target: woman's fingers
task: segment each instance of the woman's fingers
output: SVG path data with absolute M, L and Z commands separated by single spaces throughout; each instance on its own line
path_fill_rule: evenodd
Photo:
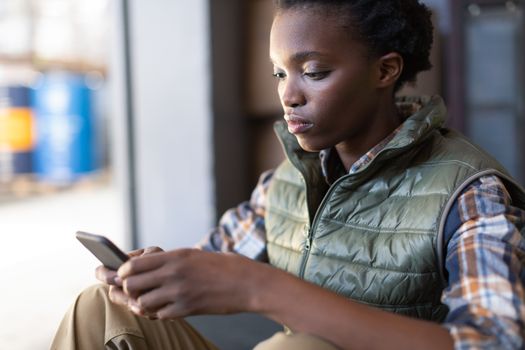
M 143 248 L 131 251 L 127 253 L 129 257 L 136 257 L 145 255 L 153 253 L 161 252 L 163 251 L 161 248 L 154 246 L 151 247 Z
M 128 277 L 123 280 L 123 288 L 126 293 L 133 298 L 135 298 L 146 291 L 154 289 L 161 285 L 164 281 L 161 274 L 159 270 L 153 270 L 155 271 L 150 271 L 140 274 L 132 275 Z
M 144 253 L 145 249 L 141 248 L 142 249 L 132 250 L 134 251 L 130 251 L 126 254 L 131 258 L 132 257 L 134 257 L 140 256 Z
M 160 248 L 155 246 L 151 246 L 153 247 L 148 247 L 144 249 L 142 255 L 145 255 L 153 253 L 163 252 L 163 249 Z
M 160 252 L 135 257 L 131 259 L 126 262 L 119 268 L 117 272 L 120 277 L 124 279 L 132 275 L 140 274 L 140 273 L 155 269 L 162 265 L 164 262 L 164 253 Z
M 164 287 L 162 288 L 154 289 L 139 296 L 134 302 L 137 306 L 144 310 L 148 313 L 152 314 L 157 312 L 161 308 L 174 301 L 177 297 L 173 290 Z
M 123 291 L 129 298 L 128 306 L 136 315 L 156 315 L 162 318 L 174 318 L 202 312 L 210 312 L 225 313 L 236 310 L 236 306 L 224 302 L 224 295 L 233 295 L 237 293 L 235 285 L 224 281 L 237 281 L 245 275 L 245 269 L 237 256 L 208 253 L 197 250 L 186 249 L 167 252 L 154 253 L 134 258 L 122 265 L 117 274 L 123 281 Z
M 104 283 L 109 285 L 113 285 L 122 286 L 121 279 L 116 279 L 117 275 L 117 271 L 109 269 L 102 265 L 96 268 L 95 275 L 98 280 Z M 163 250 L 158 247 L 147 247 L 149 248 L 135 250 L 128 253 L 131 258 L 136 257 L 148 255 L 154 253 L 162 252 Z
M 179 303 L 175 302 L 176 303 L 172 303 L 168 304 L 164 307 L 157 311 L 156 314 L 157 318 L 162 320 L 178 318 L 187 316 L 191 313 L 189 309 L 183 303 Z
M 124 292 L 121 288 L 114 286 L 110 286 L 109 291 L 109 297 L 112 302 L 119 305 L 126 306 L 128 305 L 129 298 Z
M 157 252 L 132 259 L 126 266 L 122 266 L 119 270 L 119 277 L 122 276 L 124 290 L 130 297 L 135 298 L 149 290 L 155 289 L 171 280 L 172 278 L 176 278 L 176 269 L 172 266 L 177 264 L 172 255 Z
M 104 266 L 100 265 L 102 266 L 97 267 L 95 273 L 96 278 L 100 281 L 106 284 L 111 285 L 119 285 L 119 281 L 114 279 L 117 277 L 117 272 L 109 269 Z
M 181 249 L 168 252 L 165 252 L 156 247 L 151 248 L 157 252 L 148 254 L 144 254 L 141 256 L 133 258 L 122 265 L 117 272 L 120 277 L 124 279 L 130 276 L 156 269 L 169 262 L 176 263 L 182 261 L 196 251 L 196 249 Z

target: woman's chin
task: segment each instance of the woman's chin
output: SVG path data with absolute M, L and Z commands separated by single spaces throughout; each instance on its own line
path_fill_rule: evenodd
M 329 146 L 325 146 L 312 141 L 307 139 L 300 136 L 296 136 L 298 142 L 300 147 L 305 151 L 308 152 L 318 152 L 324 149 L 329 148 Z

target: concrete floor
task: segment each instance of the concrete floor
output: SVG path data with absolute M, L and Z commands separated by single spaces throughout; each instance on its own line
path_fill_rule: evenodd
M 79 292 L 87 286 L 95 282 L 94 269 L 98 264 L 96 259 L 75 239 L 74 234 L 77 230 L 102 233 L 109 237 L 116 243 L 121 245 L 124 240 L 124 225 L 117 192 L 112 186 L 95 186 L 91 187 L 0 204 L 0 277 L 0 349 L 21 350 L 32 350 L 49 349 L 50 342 L 63 314 Z

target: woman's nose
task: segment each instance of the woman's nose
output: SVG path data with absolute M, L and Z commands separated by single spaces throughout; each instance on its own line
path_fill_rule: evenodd
M 298 83 L 290 79 L 282 82 L 279 90 L 280 94 L 280 98 L 282 103 L 284 107 L 289 107 L 294 108 L 305 104 L 306 100 L 303 92 Z

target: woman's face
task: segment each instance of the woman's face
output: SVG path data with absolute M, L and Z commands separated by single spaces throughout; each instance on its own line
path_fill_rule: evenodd
M 273 22 L 270 40 L 270 56 L 274 66 L 274 74 L 278 79 L 278 92 L 288 126 L 288 130 L 296 136 L 301 147 L 307 151 L 316 151 L 342 144 L 350 146 L 366 134 L 375 123 L 378 100 L 377 90 L 374 84 L 377 78 L 374 61 L 369 57 L 367 49 L 362 43 L 353 38 L 342 26 L 337 16 L 326 11 L 316 11 L 315 8 L 285 10 L 278 13 Z

